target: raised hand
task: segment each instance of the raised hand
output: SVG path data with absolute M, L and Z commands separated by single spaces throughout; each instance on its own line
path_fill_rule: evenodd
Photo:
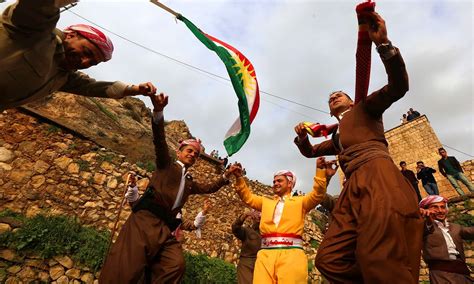
M 231 164 L 229 168 L 226 170 L 224 174 L 227 178 L 233 175 L 237 178 L 241 177 L 242 175 L 242 167 L 240 163 L 233 163 L 235 164 Z
M 329 178 L 335 175 L 337 171 L 339 166 L 338 165 L 336 160 L 332 160 L 334 161 L 327 161 L 325 165 L 326 167 L 326 177 Z
M 306 138 L 307 136 L 307 131 L 305 126 L 303 122 L 302 122 L 298 124 L 297 124 L 294 129 L 300 140 Z
M 164 108 L 168 103 L 168 96 L 167 96 L 162 93 L 158 94 L 160 95 L 150 95 L 151 100 L 154 107 L 154 111 L 162 111 Z
M 387 34 L 387 32 L 386 25 L 384 20 L 378 13 L 374 12 L 370 12 L 363 15 L 366 16 L 368 21 L 369 21 L 369 28 L 368 32 L 370 38 L 374 43 L 377 46 L 384 43 L 388 43 L 389 41 Z
M 326 164 L 325 157 L 318 157 L 316 160 L 316 167 L 320 169 L 324 169 L 326 168 Z
M 204 202 L 203 206 L 203 210 L 202 211 L 204 215 L 212 208 L 212 204 L 210 200 L 208 199 L 207 198 Z
M 143 83 L 139 84 L 138 89 L 138 93 L 143 95 L 148 96 L 155 95 L 157 90 L 155 86 L 150 82 L 145 82 L 147 83 Z

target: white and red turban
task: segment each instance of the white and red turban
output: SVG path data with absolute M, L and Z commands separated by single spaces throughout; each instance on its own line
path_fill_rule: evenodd
M 296 180 L 297 180 L 296 176 L 292 171 L 286 170 L 281 170 L 274 173 L 274 178 L 275 176 L 279 176 L 281 175 L 286 177 L 287 179 L 287 180 L 292 182 L 292 188 L 294 188 L 296 184 Z
M 445 202 L 447 205 L 447 201 L 449 201 L 444 197 L 437 195 L 429 195 L 421 200 L 419 204 L 419 207 L 425 209 L 429 207 L 429 205 L 434 204 L 432 203 Z
M 111 59 L 114 48 L 113 44 L 109 37 L 108 37 L 102 32 L 96 28 L 88 25 L 82 24 L 76 24 L 68 27 L 62 31 L 66 33 L 74 31 L 78 33 L 90 41 L 95 45 L 96 45 L 103 55 L 104 57 L 104 61 L 107 61 Z
M 202 149 L 201 141 L 198 137 L 197 139 L 192 138 L 190 139 L 184 140 L 180 142 L 179 147 L 179 149 L 181 149 L 185 146 L 190 146 L 194 148 L 200 153 L 201 153 Z

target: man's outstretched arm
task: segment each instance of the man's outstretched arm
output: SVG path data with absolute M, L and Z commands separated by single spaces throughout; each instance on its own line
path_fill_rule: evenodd
M 156 165 L 157 169 L 162 169 L 166 167 L 172 163 L 170 155 L 168 146 L 166 142 L 166 138 L 164 128 L 164 120 L 163 111 L 165 107 L 168 103 L 168 96 L 165 96 L 162 92 L 158 95 L 151 95 L 150 97 L 154 107 L 153 114 L 152 122 L 153 140 L 155 148 L 156 161 Z
M 309 141 L 308 136 L 303 123 L 300 123 L 294 127 L 295 131 L 297 135 L 294 140 L 294 142 L 297 146 L 303 156 L 310 158 L 328 155 L 337 155 L 336 150 L 331 140 L 325 141 L 319 144 L 312 145 Z
M 313 209 L 322 202 L 326 194 L 327 186 L 331 177 L 335 174 L 337 170 L 337 166 L 333 168 L 335 161 L 327 162 L 324 157 L 319 157 L 316 162 L 316 172 L 314 177 L 313 190 L 307 195 L 303 196 L 303 208 L 308 212 Z
M 152 83 L 148 82 L 137 85 L 129 84 L 119 81 L 112 82 L 106 81 L 98 81 L 81 72 L 77 71 L 69 74 L 66 84 L 61 87 L 60 91 L 66 92 L 83 96 L 92 97 L 98 97 L 119 99 L 128 96 L 144 95 L 149 96 L 156 93 L 156 88 Z

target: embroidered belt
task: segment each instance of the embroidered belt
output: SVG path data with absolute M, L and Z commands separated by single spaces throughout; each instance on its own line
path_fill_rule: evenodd
M 296 248 L 303 249 L 303 240 L 301 236 L 295 234 L 276 233 L 272 233 L 268 234 L 262 234 L 261 249 L 283 249 Z

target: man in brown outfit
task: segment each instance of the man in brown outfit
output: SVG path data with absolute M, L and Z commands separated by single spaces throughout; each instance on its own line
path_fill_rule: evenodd
M 256 211 L 251 211 L 241 214 L 232 225 L 232 232 L 242 243 L 239 261 L 237 268 L 237 278 L 238 284 L 253 284 L 253 276 L 256 258 L 261 246 L 261 237 L 259 232 L 260 212 Z M 252 221 L 252 226 L 250 227 L 243 226 L 245 220 L 250 217 Z
M 185 264 L 181 245 L 171 233 L 179 226 L 176 217 L 184 205 L 190 194 L 203 194 L 215 192 L 228 182 L 227 177 L 236 167 L 232 166 L 216 182 L 205 184 L 200 184 L 194 181 L 187 171 L 196 161 L 201 151 L 202 146 L 198 140 L 189 139 L 182 142 L 177 153 L 177 161 L 172 160 L 165 138 L 163 111 L 168 102 L 168 97 L 162 94 L 150 96 L 154 107 L 152 126 L 155 147 L 156 161 L 156 169 L 153 174 L 148 188 L 144 194 L 133 207 L 133 211 L 125 223 L 115 243 L 112 247 L 104 265 L 99 279 L 101 283 L 137 283 L 143 274 L 145 268 L 151 270 L 151 283 L 180 283 L 184 274 Z
M 448 222 L 447 217 L 448 210 L 446 198 L 438 195 L 429 195 L 422 200 L 419 205 L 424 215 L 426 215 L 425 230 L 423 252 L 423 258 L 429 268 L 430 284 L 468 284 L 473 283 L 474 279 L 471 278 L 469 269 L 466 263 L 466 258 L 464 253 L 463 240 L 470 240 L 474 239 L 474 227 L 465 227 L 455 223 Z
M 388 77 L 388 84 L 364 98 L 356 106 L 348 95 L 340 91 L 330 94 L 329 107 L 332 115 L 338 119 L 339 127 L 332 135 L 332 139 L 313 146 L 309 142 L 304 124 L 298 124 L 295 128 L 297 135 L 295 142 L 303 155 L 307 157 L 317 157 L 327 155 L 338 155 L 340 165 L 347 179 L 333 212 L 333 219 L 319 248 L 315 263 L 319 271 L 332 283 L 418 283 L 423 227 L 423 222 L 418 209 L 416 195 L 409 182 L 400 172 L 390 158 L 384 134 L 382 115 L 391 104 L 403 97 L 408 90 L 408 77 L 403 60 L 398 49 L 392 46 L 388 38 L 384 20 L 375 11 L 366 14 L 370 22 L 369 37 L 376 46 L 384 64 Z

